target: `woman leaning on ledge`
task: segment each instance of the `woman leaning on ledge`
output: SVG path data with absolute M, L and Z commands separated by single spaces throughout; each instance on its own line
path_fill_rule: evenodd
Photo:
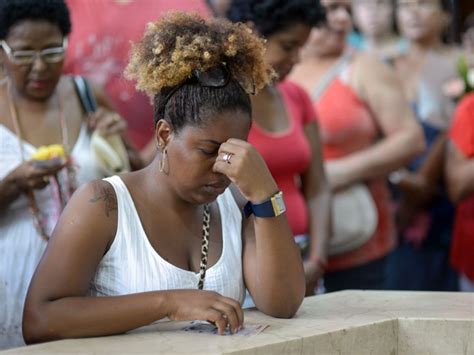
M 272 79 L 273 73 L 263 62 L 264 43 L 243 24 L 231 24 L 224 20 L 204 20 L 196 15 L 177 13 L 149 25 L 143 38 L 134 48 L 127 73 L 154 101 L 155 137 L 159 152 L 153 162 L 142 170 L 87 184 L 74 195 L 61 218 L 31 284 L 25 307 L 23 328 L 25 339 L 29 343 L 65 338 L 100 336 L 122 333 L 166 317 L 173 320 L 207 320 L 216 324 L 221 335 L 228 325 L 233 333 L 243 327 L 243 312 L 240 306 L 247 286 L 259 310 L 274 317 L 292 317 L 301 303 L 305 292 L 305 282 L 302 263 L 284 212 L 284 203 L 276 184 L 262 158 L 246 140 L 251 124 L 251 110 L 249 94 L 258 91 Z

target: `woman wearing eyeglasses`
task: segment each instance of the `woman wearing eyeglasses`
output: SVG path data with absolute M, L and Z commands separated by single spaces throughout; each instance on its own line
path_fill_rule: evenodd
M 254 147 L 246 142 L 252 122 L 249 94 L 257 92 L 272 79 L 273 73 L 263 61 L 264 44 L 246 26 L 215 19 L 204 20 L 197 15 L 175 13 L 148 25 L 143 39 L 134 47 L 126 74 L 137 82 L 137 88 L 146 92 L 154 104 L 155 138 L 158 152 L 153 162 L 143 170 L 89 183 L 77 191 L 63 213 L 31 284 L 25 306 L 23 332 L 28 343 L 57 339 L 119 334 L 167 317 L 172 320 L 206 320 L 216 324 L 220 335 L 228 328 L 233 334 L 243 326 L 243 313 L 240 305 L 247 287 L 260 311 L 275 317 L 292 317 L 303 300 L 305 286 L 302 262 L 287 221 L 283 197 L 262 158 Z
M 3 64 L 6 79 L 0 87 L 0 293 L 0 349 L 24 344 L 21 335 L 21 316 L 28 285 L 62 209 L 76 186 L 91 180 L 103 176 L 91 154 L 89 125 L 95 125 L 106 134 L 123 130 L 124 126 L 115 116 L 101 96 L 97 102 L 104 107 L 88 122 L 73 84 L 72 78 L 61 76 L 64 56 L 70 27 L 68 9 L 62 0 L 35 1 L 6 0 L 0 2 L 0 60 Z M 39 150 L 40 146 L 49 146 Z

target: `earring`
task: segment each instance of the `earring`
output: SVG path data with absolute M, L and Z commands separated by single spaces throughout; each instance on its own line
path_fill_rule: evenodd
M 3 62 L 0 62 L 0 85 L 5 85 L 8 80 L 8 78 L 5 71 Z
M 162 152 L 162 156 L 161 159 L 159 163 L 159 171 L 167 175 L 168 175 L 169 171 L 169 166 L 167 152 L 167 147 L 165 147 Z

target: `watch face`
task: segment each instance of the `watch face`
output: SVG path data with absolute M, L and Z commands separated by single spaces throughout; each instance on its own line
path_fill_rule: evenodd
M 281 192 L 280 192 L 274 196 L 271 200 L 272 200 L 272 203 L 275 214 L 275 216 L 277 216 L 285 212 L 286 210 L 286 208 L 284 202 L 283 197 Z

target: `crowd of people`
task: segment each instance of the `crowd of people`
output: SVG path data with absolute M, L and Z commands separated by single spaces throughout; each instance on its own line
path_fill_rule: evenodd
M 0 3 L 0 349 L 58 339 L 120 334 L 165 318 L 173 320 L 208 320 L 223 334 L 227 327 L 234 334 L 244 326 L 243 305 L 252 305 L 270 316 L 289 318 L 296 313 L 305 296 L 348 289 L 451 291 L 474 291 L 474 92 L 474 14 L 466 19 L 462 46 L 446 43 L 444 33 L 451 20 L 449 2 L 444 0 L 178 0 L 166 2 L 127 0 L 5 0 Z

